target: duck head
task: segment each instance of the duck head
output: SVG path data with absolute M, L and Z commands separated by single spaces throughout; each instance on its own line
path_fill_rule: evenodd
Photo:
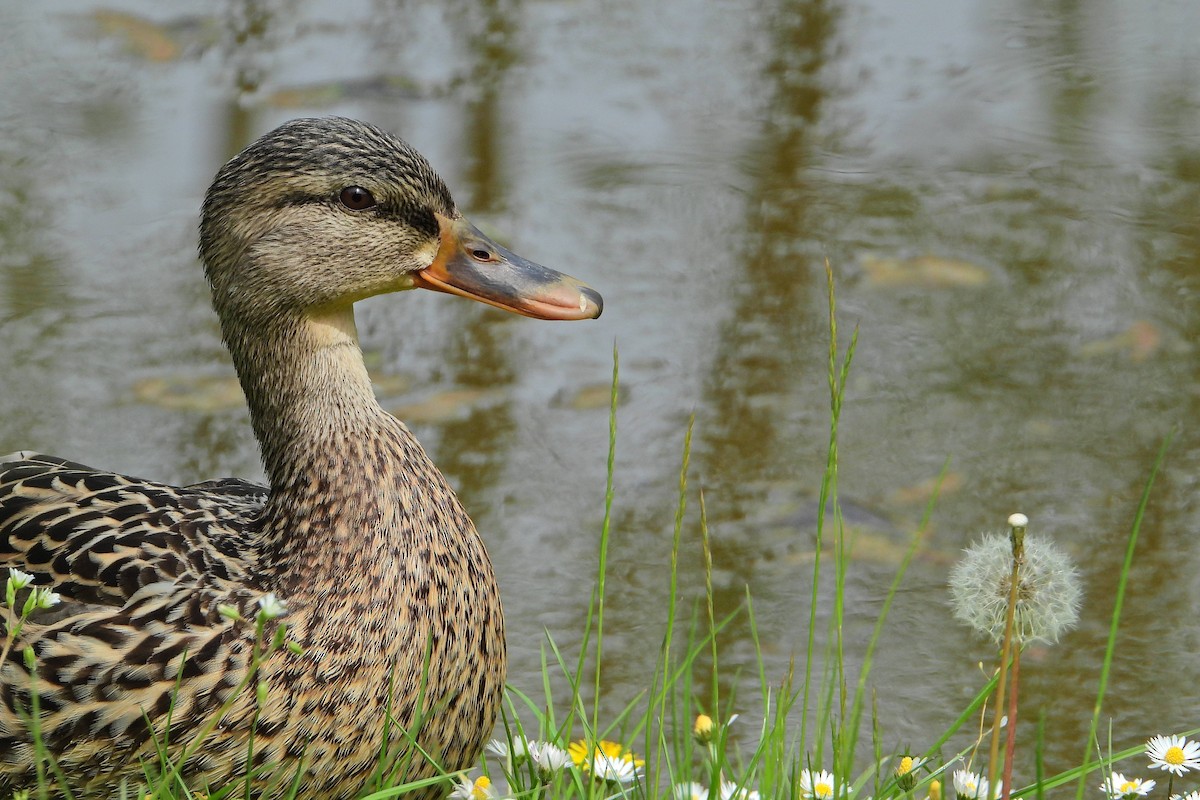
M 220 169 L 205 198 L 201 224 L 200 252 L 219 316 L 246 320 L 335 312 L 371 295 L 423 287 L 466 297 L 529 317 L 564 320 L 597 318 L 603 309 L 600 294 L 575 279 L 527 260 L 496 244 L 460 215 L 444 182 L 421 155 L 394 135 L 366 123 L 336 117 L 293 120 L 265 134 Z

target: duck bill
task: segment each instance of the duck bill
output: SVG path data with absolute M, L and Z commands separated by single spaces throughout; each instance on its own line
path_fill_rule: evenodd
M 524 259 L 497 244 L 462 217 L 451 219 L 439 214 L 440 244 L 433 263 L 428 267 L 413 274 L 414 286 L 467 297 L 512 312 L 537 319 L 570 320 L 597 318 L 602 313 L 603 302 L 599 293 L 574 278 Z

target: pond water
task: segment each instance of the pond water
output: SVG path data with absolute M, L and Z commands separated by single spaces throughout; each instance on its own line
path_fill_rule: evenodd
M 198 202 L 218 165 L 252 138 L 289 117 L 333 113 L 366 119 L 398 132 L 432 160 L 467 213 L 528 257 L 585 279 L 606 298 L 601 320 L 567 325 L 537 323 L 427 292 L 360 303 L 362 343 L 386 404 L 409 422 L 460 493 L 489 544 L 507 607 L 512 684 L 534 693 L 544 629 L 569 653 L 577 651 L 594 576 L 604 499 L 608 385 L 616 345 L 622 382 L 605 649 L 606 706 L 616 710 L 647 682 L 660 643 L 682 443 L 690 416 L 696 417 L 680 583 L 685 606 L 703 596 L 697 493 L 702 487 L 712 541 L 717 613 L 729 613 L 751 592 L 770 677 L 778 681 L 807 638 L 817 499 L 828 438 L 826 261 L 836 281 L 841 346 L 859 329 L 840 433 L 841 498 L 860 541 L 848 578 L 847 656 L 861 653 L 937 475 L 950 460 L 942 495 L 885 627 L 873 673 L 884 746 L 923 750 L 977 690 L 990 647 L 951 618 L 945 575 L 963 547 L 1019 510 L 1077 559 L 1086 590 L 1080 623 L 1057 647 L 1031 649 L 1022 670 L 1026 714 L 1047 709 L 1047 761 L 1052 772 L 1082 757 L 1120 563 L 1141 492 L 1165 435 L 1176 433 L 1141 532 L 1106 706 L 1115 749 L 1198 724 L 1200 437 L 1200 4 L 933 0 L 822 2 L 563 2 L 228 2 L 213 16 L 183 16 L 156 2 L 29 4 L 6 0 L 0 190 L 1 449 L 29 447 L 149 478 L 183 483 L 227 475 L 262 478 L 255 444 L 211 310 L 194 247 Z M 743 617 L 722 633 L 722 662 L 730 677 L 754 658 Z M 751 715 L 758 701 L 748 677 L 738 710 Z

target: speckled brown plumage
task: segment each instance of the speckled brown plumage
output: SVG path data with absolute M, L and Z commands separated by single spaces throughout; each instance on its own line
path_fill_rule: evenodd
M 358 347 L 351 304 L 365 296 L 419 286 L 462 294 L 530 316 L 571 319 L 599 316 L 599 296 L 576 281 L 525 262 L 493 244 L 461 219 L 443 183 L 420 155 L 388 133 L 348 119 L 290 122 L 251 145 L 222 169 L 206 197 L 200 248 L 224 335 L 248 401 L 271 489 L 229 479 L 179 488 L 108 473 L 56 458 L 22 451 L 0 465 L 0 567 L 19 567 L 62 594 L 62 606 L 34 614 L 0 669 L 0 796 L 31 785 L 35 773 L 28 724 L 30 674 L 20 652 L 29 645 L 36 654 L 44 740 L 77 790 L 101 796 L 141 781 L 169 727 L 169 748 L 176 755 L 191 742 L 248 671 L 254 626 L 230 621 L 216 610 L 225 603 L 253 618 L 258 597 L 273 591 L 288 602 L 287 630 L 304 653 L 276 652 L 260 672 L 271 687 L 254 735 L 259 790 L 286 785 L 299 768 L 303 797 L 351 798 L 367 785 L 380 760 L 408 764 L 407 780 L 436 773 L 396 728 L 385 736 L 387 712 L 448 770 L 462 768 L 476 758 L 494 722 L 505 674 L 504 628 L 497 587 L 483 542 L 450 487 L 406 427 L 376 404 Z M 182 768 L 191 785 L 219 787 L 245 773 L 246 744 L 255 710 L 253 691 L 244 693 Z M 372 203 L 362 208 L 345 187 L 365 188 Z

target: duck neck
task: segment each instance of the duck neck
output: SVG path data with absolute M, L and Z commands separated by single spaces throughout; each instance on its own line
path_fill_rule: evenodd
M 352 305 L 320 313 L 297 314 L 273 321 L 269 333 L 243 331 L 235 324 L 225 324 L 224 331 L 250 412 L 272 493 L 286 489 L 317 462 L 336 454 L 345 444 L 376 433 L 389 418 L 375 399 L 358 340 Z
M 258 525 L 263 556 L 278 567 L 273 586 L 291 598 L 313 591 L 312 587 L 360 584 L 389 586 L 388 577 L 415 549 L 429 551 L 429 531 L 461 531 L 470 538 L 475 532 L 450 488 L 405 426 L 381 408 L 374 396 L 358 342 L 351 307 L 323 314 L 305 316 L 270 326 L 269 338 L 253 338 L 236 329 L 224 331 L 249 405 L 270 485 L 270 494 Z M 432 507 L 455 518 L 428 525 L 418 511 Z M 336 579 L 319 581 L 323 574 Z

